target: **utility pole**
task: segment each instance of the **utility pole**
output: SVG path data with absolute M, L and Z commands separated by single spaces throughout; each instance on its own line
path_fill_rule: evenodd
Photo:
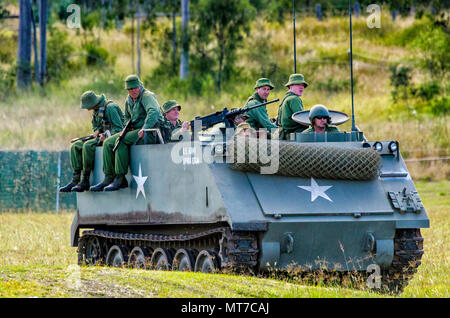
M 181 0 L 182 22 L 182 44 L 181 48 L 180 69 L 180 79 L 184 79 L 188 77 L 189 69 L 189 33 L 188 29 L 189 19 L 189 0 Z

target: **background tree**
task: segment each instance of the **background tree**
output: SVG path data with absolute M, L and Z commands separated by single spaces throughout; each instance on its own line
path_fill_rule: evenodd
M 207 0 L 199 0 L 195 7 L 196 11 L 194 16 L 195 24 L 197 25 L 196 36 L 197 45 L 202 47 L 203 54 L 208 54 L 204 43 L 214 43 L 214 47 L 211 53 L 215 63 L 214 68 L 216 87 L 219 92 L 224 79 L 226 80 L 232 74 L 236 57 L 236 50 L 241 44 L 244 33 L 249 33 L 249 27 L 254 14 L 254 9 L 250 4 L 248 0 L 225 0 L 221 1 Z

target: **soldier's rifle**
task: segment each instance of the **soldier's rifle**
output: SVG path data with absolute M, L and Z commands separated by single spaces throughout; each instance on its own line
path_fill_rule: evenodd
M 70 142 L 72 143 L 76 142 L 80 140 L 83 142 L 93 139 L 97 137 L 93 134 L 90 135 L 86 136 L 72 139 Z M 111 134 L 109 130 L 105 130 L 107 131 L 103 132 L 103 129 L 100 129 L 100 134 L 103 133 L 106 135 L 104 136 L 107 138 L 111 136 Z
M 269 101 L 262 103 L 246 108 L 242 108 L 230 111 L 226 107 L 221 111 L 201 117 L 199 116 L 195 117 L 190 123 L 191 131 L 194 132 L 194 121 L 201 121 L 201 126 L 203 130 L 207 129 L 219 123 L 224 122 L 226 128 L 230 128 L 235 127 L 234 120 L 236 117 L 251 110 L 261 107 L 265 105 L 279 101 L 279 98 L 274 100 Z
M 95 138 L 94 134 L 90 134 L 92 135 L 76 138 L 73 139 L 69 142 L 73 143 L 76 142 L 80 140 L 84 142 Z
M 115 152 L 125 136 L 128 132 L 132 130 L 132 123 L 131 118 L 126 124 L 119 136 L 114 147 L 112 151 Z

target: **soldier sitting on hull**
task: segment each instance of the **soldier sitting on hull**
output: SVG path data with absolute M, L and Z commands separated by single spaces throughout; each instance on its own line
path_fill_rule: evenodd
M 163 104 L 162 110 L 164 114 L 163 125 L 162 123 L 162 128 L 165 138 L 167 142 L 176 141 L 182 140 L 184 133 L 188 131 L 189 127 L 189 122 L 183 122 L 178 119 L 180 110 L 181 110 L 181 106 L 174 100 L 170 100 Z
M 297 112 L 303 111 L 303 104 L 300 96 L 302 96 L 305 88 L 309 85 L 304 79 L 304 76 L 301 74 L 291 74 L 288 83 L 284 85 L 289 88 L 279 107 L 277 120 L 277 124 L 280 128 L 278 133 L 280 139 L 288 140 L 290 133 L 301 132 L 306 129 L 306 127 L 296 122 L 292 119 L 292 115 Z
M 269 118 L 266 106 L 262 106 L 248 111 L 248 116 L 247 123 L 249 123 L 251 127 L 257 130 L 262 129 L 266 129 L 270 132 L 271 129 L 276 129 L 277 127 Z M 271 90 L 275 87 L 268 78 L 261 78 L 256 81 L 254 88 L 255 92 L 248 99 L 244 107 L 246 108 L 260 104 L 266 102 Z
M 125 87 L 128 91 L 128 95 L 125 104 L 125 123 L 131 122 L 132 129 L 126 133 L 117 148 L 116 152 L 112 151 L 119 140 L 120 132 L 106 139 L 103 148 L 103 171 L 105 175 L 105 179 L 100 183 L 90 188 L 91 191 L 115 191 L 129 186 L 125 176 L 127 174 L 130 160 L 129 147 L 135 144 L 143 144 L 144 130 L 157 127 L 163 121 L 161 110 L 157 100 L 155 94 L 144 88 L 142 83 L 137 75 L 129 75 L 125 81 Z M 156 143 L 156 137 L 151 133 L 149 143 Z
M 311 108 L 309 114 L 309 118 L 311 122 L 311 127 L 303 131 L 302 133 L 323 133 L 327 132 L 328 133 L 339 132 L 339 130 L 336 126 L 330 125 L 331 119 L 327 108 L 324 105 L 318 104 Z
M 106 99 L 104 93 L 100 96 L 91 91 L 87 91 L 81 95 L 81 108 L 93 111 L 92 118 L 92 123 L 93 131 L 92 138 L 86 141 L 79 140 L 72 144 L 70 151 L 70 158 L 73 171 L 72 181 L 68 184 L 60 189 L 61 192 L 69 192 L 71 191 L 82 192 L 89 189 L 89 182 L 90 172 L 93 171 L 96 146 L 100 146 L 103 141 L 107 138 L 107 135 L 114 134 L 121 131 L 124 125 L 123 120 L 124 116 L 119 106 L 112 101 Z

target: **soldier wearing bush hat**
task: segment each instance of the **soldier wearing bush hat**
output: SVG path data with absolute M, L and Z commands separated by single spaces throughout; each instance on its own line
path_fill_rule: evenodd
M 105 140 L 103 150 L 103 171 L 105 175 L 105 179 L 100 183 L 90 188 L 91 191 L 116 191 L 122 188 L 128 187 L 128 183 L 125 177 L 128 171 L 130 158 L 129 157 L 129 147 L 134 144 L 143 144 L 144 129 L 154 128 L 162 122 L 162 112 L 157 100 L 155 94 L 144 88 L 142 83 L 137 75 L 129 75 L 125 80 L 125 89 L 129 92 L 125 102 L 125 123 L 131 122 L 132 130 L 127 133 L 118 146 L 116 152 L 112 151 L 118 141 L 120 132 Z M 154 135 L 150 134 L 150 143 L 156 143 L 156 139 Z
M 178 118 L 181 107 L 175 100 L 169 100 L 163 104 L 162 111 L 163 109 L 164 117 L 162 128 L 163 132 L 166 140 L 170 142 L 171 141 L 178 141 L 182 139 L 184 133 L 188 130 L 189 126 L 189 122 L 183 122 Z
M 275 88 L 271 81 L 267 78 L 261 78 L 256 81 L 254 88 L 255 92 L 249 97 L 244 107 L 247 108 L 266 102 L 271 89 Z M 270 121 L 267 110 L 266 106 L 262 106 L 251 110 L 246 113 L 248 117 L 246 121 L 250 124 L 251 127 L 258 130 L 262 128 L 268 130 L 277 128 L 277 126 Z
M 71 191 L 82 192 L 89 189 L 89 181 L 90 173 L 93 169 L 94 165 L 95 151 L 96 146 L 99 146 L 110 135 L 121 131 L 124 125 L 123 122 L 124 117 L 122 111 L 118 105 L 112 101 L 106 99 L 105 94 L 98 95 L 91 91 L 87 91 L 81 95 L 81 109 L 93 110 L 92 119 L 92 128 L 94 132 L 89 140 L 85 140 L 81 139 L 73 143 L 70 150 L 70 156 L 73 173 L 72 181 L 68 184 L 60 189 L 61 192 L 69 192 Z
M 301 132 L 307 128 L 307 127 L 300 124 L 296 122 L 291 118 L 294 113 L 298 112 L 303 110 L 303 104 L 301 98 L 299 97 L 303 95 L 304 90 L 309 84 L 305 80 L 303 74 L 291 74 L 288 81 L 285 85 L 289 89 L 286 94 L 281 103 L 278 112 L 277 123 L 280 127 L 279 134 L 279 139 L 288 139 L 290 134 L 294 132 Z
M 339 129 L 335 126 L 331 125 L 331 118 L 327 108 L 324 105 L 318 104 L 313 106 L 309 112 L 309 119 L 311 123 L 311 127 L 303 131 L 302 133 L 321 133 L 328 132 L 326 133 L 335 132 L 339 132 Z

